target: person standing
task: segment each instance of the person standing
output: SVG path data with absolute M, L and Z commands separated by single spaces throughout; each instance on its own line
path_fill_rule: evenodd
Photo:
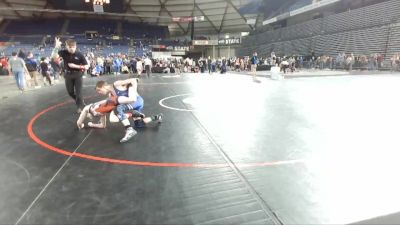
M 112 56 L 108 56 L 105 61 L 105 74 L 111 74 L 112 69 L 111 71 L 111 69 L 113 62 L 112 58 L 110 57 Z
M 26 66 L 32 81 L 34 82 L 35 88 L 40 88 L 40 87 L 37 80 L 38 78 L 39 73 L 38 72 L 38 66 L 36 60 L 35 60 L 32 52 L 29 52 L 27 57 L 25 61 Z
M 28 74 L 30 74 L 29 73 L 26 67 L 25 63 L 23 59 L 17 56 L 17 52 L 13 52 L 12 55 L 12 56 L 9 60 L 10 71 L 14 74 L 16 80 L 17 86 L 22 92 L 25 90 L 26 82 L 25 77 L 25 73 Z
M 114 74 L 118 75 L 121 74 L 122 64 L 123 66 L 123 61 L 120 54 L 119 54 L 114 58 L 113 62 L 114 70 Z
M 211 65 L 212 63 L 211 57 L 210 55 L 207 60 L 207 68 L 210 75 L 212 71 Z
M 82 77 L 84 73 L 89 67 L 88 63 L 83 54 L 77 51 L 77 44 L 75 40 L 69 39 L 65 42 L 66 49 L 61 50 L 61 44 L 60 38 L 56 37 L 55 40 L 55 47 L 52 53 L 52 57 L 54 57 L 58 54 L 64 61 L 65 73 L 64 77 L 65 81 L 66 88 L 68 93 L 75 101 L 77 108 L 77 112 L 80 113 L 84 106 L 82 95 L 82 88 L 83 82 Z
M 346 59 L 346 63 L 348 67 L 348 69 L 351 73 L 353 65 L 355 61 L 355 58 L 353 53 L 351 53 Z
M 41 59 L 40 68 L 41 73 L 44 79 L 45 77 L 49 84 L 51 86 L 53 85 L 51 80 L 49 68 L 49 61 L 46 57 L 42 57 Z M 44 83 L 45 85 L 47 84 L 45 83 Z
M 253 56 L 250 61 L 251 61 L 251 71 L 253 78 L 254 81 L 258 80 L 256 78 L 257 66 L 259 61 L 257 56 L 257 52 L 254 52 Z
M 132 74 L 136 74 L 137 73 L 136 66 L 137 62 L 135 58 L 136 57 L 132 57 L 130 61 L 131 68 L 131 72 Z
M 139 77 L 140 77 L 143 71 L 143 64 L 141 60 L 142 59 L 137 59 L 136 68 L 138 76 Z
M 150 77 L 151 73 L 152 62 L 150 58 L 148 57 L 147 56 L 144 60 L 144 63 L 147 76 Z
M 57 82 L 58 82 L 60 75 L 62 69 L 60 59 L 58 55 L 54 56 L 56 57 L 52 57 L 52 59 L 50 63 L 52 70 L 53 68 L 53 73 L 54 81 Z
M 4 56 L 3 55 L 0 59 L 0 65 L 3 69 L 6 76 L 7 75 L 11 76 L 10 67 L 9 69 L 8 59 Z

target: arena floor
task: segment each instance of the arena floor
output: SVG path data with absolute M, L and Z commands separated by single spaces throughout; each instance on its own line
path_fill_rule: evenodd
M 157 75 L 141 79 L 138 90 L 145 100 L 144 113 L 149 114 L 164 113 L 164 124 L 138 130 L 138 134 L 127 144 L 118 143 L 125 132 L 120 124 L 111 124 L 106 130 L 77 129 L 75 123 L 78 116 L 62 84 L 4 98 L 0 101 L 0 181 L 0 224 L 281 224 L 341 224 L 359 221 L 400 211 L 398 189 L 399 154 L 400 110 L 400 76 L 390 75 L 337 76 L 287 79 L 278 81 L 260 77 L 261 83 L 252 82 L 251 77 L 229 74 L 216 76 L 187 74 L 180 76 Z M 98 78 L 86 78 L 84 90 L 87 102 L 99 100 L 93 88 Z M 126 78 L 127 76 L 101 77 L 109 81 Z

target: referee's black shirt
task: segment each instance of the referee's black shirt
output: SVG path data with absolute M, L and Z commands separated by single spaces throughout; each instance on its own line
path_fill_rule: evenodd
M 77 65 L 88 65 L 88 63 L 86 59 L 82 53 L 78 52 L 76 52 L 72 54 L 67 51 L 69 50 L 60 50 L 58 53 L 61 58 L 63 58 L 64 62 L 65 71 L 70 73 L 83 72 L 79 69 L 73 68 L 71 68 L 67 65 L 70 63 L 73 63 Z

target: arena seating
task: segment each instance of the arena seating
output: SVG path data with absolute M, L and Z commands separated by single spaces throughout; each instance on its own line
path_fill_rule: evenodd
M 400 53 L 400 24 L 396 23 L 397 24 L 393 24 L 389 27 L 390 31 L 389 33 L 390 33 L 389 37 L 387 41 L 387 51 L 385 57 L 386 60 L 390 60 L 391 57 L 396 54 Z
M 17 20 L 11 20 L 4 31 L 4 34 L 17 35 L 52 35 L 59 34 L 61 30 L 64 20 Z
M 257 51 L 261 54 L 269 54 L 273 51 L 280 55 L 290 54 L 309 55 L 313 49 L 316 54 L 336 56 L 338 52 L 352 52 L 356 54 L 387 53 L 386 57 L 395 52 L 399 52 L 400 41 L 396 42 L 400 33 L 400 26 L 396 26 L 400 13 L 400 1 L 396 0 L 392 0 L 349 11 L 317 19 L 275 30 L 271 30 L 260 33 L 256 33 L 243 39 L 242 46 L 238 52 L 239 56 L 251 55 L 253 51 Z
M 136 39 L 140 39 L 144 38 L 151 39 L 166 38 L 168 31 L 168 27 L 152 26 L 144 24 L 141 24 L 124 22 L 122 24 L 123 31 L 123 35 L 127 37 L 135 37 Z
M 86 20 L 83 24 L 81 19 L 71 19 L 69 25 L 66 31 L 70 34 L 82 34 L 86 32 L 84 31 L 96 31 L 100 34 L 111 34 L 116 32 L 117 26 L 117 22 L 114 20 Z
M 267 18 L 268 19 L 281 15 L 286 13 L 303 7 L 309 5 L 313 3 L 313 0 L 298 0 L 293 3 L 293 1 L 289 1 L 284 4 L 281 5 L 280 8 L 271 13 Z
M 83 23 L 77 19 L 70 19 L 68 23 L 64 20 L 44 21 L 10 21 L 5 29 L 4 33 L 0 35 L 0 42 L 9 42 L 9 44 L 3 46 L 1 50 L 5 55 L 9 55 L 14 51 L 21 49 L 27 51 L 31 51 L 35 54 L 41 56 L 50 56 L 54 44 L 52 40 L 56 35 L 60 36 L 64 39 L 73 37 L 78 43 L 78 47 L 85 53 L 92 50 L 97 46 L 104 45 L 101 50 L 102 54 L 107 55 L 121 53 L 126 54 L 131 53 L 136 51 L 135 55 L 142 56 L 148 54 L 151 50 L 149 40 L 153 39 L 165 38 L 168 33 L 168 27 L 152 26 L 141 24 L 122 22 L 122 31 L 124 38 L 118 39 L 111 38 L 117 31 L 118 22 L 114 20 L 87 20 Z M 87 31 L 98 31 L 99 37 L 88 40 L 84 33 Z M 64 28 L 66 32 L 65 34 L 60 34 L 61 30 L 65 24 L 69 25 Z M 134 46 L 130 45 L 135 42 Z

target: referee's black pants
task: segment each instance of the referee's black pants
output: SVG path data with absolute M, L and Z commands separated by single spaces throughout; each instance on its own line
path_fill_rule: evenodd
M 65 76 L 64 76 L 66 88 L 68 93 L 70 97 L 74 99 L 77 106 L 79 108 L 83 109 L 84 105 L 82 94 L 82 87 L 83 83 L 82 76 L 83 74 L 80 72 L 66 72 Z

